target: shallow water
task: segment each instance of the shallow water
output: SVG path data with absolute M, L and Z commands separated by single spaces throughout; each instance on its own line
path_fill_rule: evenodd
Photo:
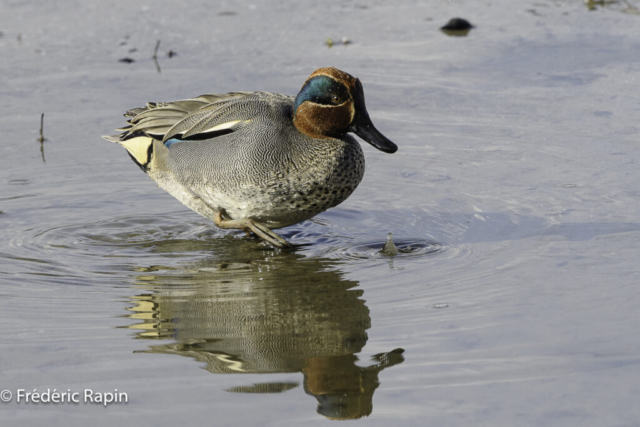
M 606 2 L 554 1 L 366 2 L 190 2 L 188 6 L 158 1 L 93 4 L 82 2 L 5 1 L 0 6 L 1 99 L 0 212 L 0 390 L 12 391 L 12 401 L 0 404 L 0 418 L 12 425 L 101 425 L 126 424 L 301 425 L 356 418 L 367 425 L 637 425 L 640 372 L 638 238 L 640 234 L 639 149 L 640 3 L 631 0 Z M 401 149 L 391 156 L 364 145 L 368 171 L 358 190 L 342 205 L 281 233 L 297 246 L 293 252 L 275 251 L 242 233 L 222 231 L 181 205 L 141 173 L 122 149 L 99 138 L 122 124 L 121 112 L 149 101 L 170 101 L 209 92 L 260 90 L 294 94 L 313 69 L 331 64 L 362 79 L 372 120 Z M 16 403 L 18 390 L 126 392 L 129 403 Z M 439 30 L 451 17 L 466 17 L 475 27 L 464 37 L 450 37 Z M 379 253 L 390 231 L 401 252 L 394 257 Z M 42 112 L 46 142 L 37 142 Z M 151 57 L 159 38 L 158 65 Z

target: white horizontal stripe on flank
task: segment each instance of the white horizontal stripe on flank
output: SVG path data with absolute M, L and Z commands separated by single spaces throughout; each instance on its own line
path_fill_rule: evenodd
M 239 121 L 233 121 L 224 123 L 205 130 L 198 133 L 208 133 L 231 128 L 237 124 L 242 122 L 242 120 L 237 120 Z

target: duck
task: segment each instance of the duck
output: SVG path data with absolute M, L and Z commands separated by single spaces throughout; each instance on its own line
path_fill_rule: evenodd
M 134 162 L 162 188 L 189 208 L 212 221 L 218 228 L 243 230 L 249 234 L 253 233 L 276 248 L 291 248 L 292 244 L 272 230 L 299 223 L 340 204 L 352 194 L 363 178 L 365 166 L 363 150 L 351 132 L 382 152 L 393 153 L 399 148 L 373 125 L 366 108 L 363 87 L 359 79 L 334 67 L 322 67 L 311 73 L 296 97 L 263 91 L 200 95 L 194 98 L 168 102 L 148 102 L 145 107 L 131 109 L 124 114 L 127 119 L 126 125 L 117 130 L 118 134 L 102 137 L 124 147 Z

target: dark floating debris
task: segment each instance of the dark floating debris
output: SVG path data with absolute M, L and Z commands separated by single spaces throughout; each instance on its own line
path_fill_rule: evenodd
M 593 11 L 593 10 L 597 10 L 597 6 L 604 7 L 605 7 L 609 4 L 613 3 L 617 3 L 615 1 L 605 0 L 584 0 L 584 3 L 588 10 Z
M 344 45 L 348 45 L 352 43 L 347 37 L 343 37 L 338 41 L 339 40 L 334 41 L 332 38 L 328 38 L 325 42 L 326 45 L 330 48 L 338 44 Z
M 154 62 L 157 72 L 161 74 L 161 68 L 158 59 L 158 54 L 161 42 L 161 40 L 157 40 L 154 49 L 153 54 L 151 58 Z M 120 62 L 130 64 L 136 61 L 130 57 L 129 57 L 125 57 L 118 60 Z M 178 53 L 173 50 L 168 50 L 167 55 L 170 59 Z M 139 50 L 136 48 L 130 48 L 127 53 L 134 53 Z M 123 41 L 120 45 L 126 45 L 128 41 Z M 124 37 L 128 40 L 128 36 Z
M 387 235 L 387 240 L 385 244 L 380 252 L 386 255 L 392 256 L 397 255 L 399 251 L 398 250 L 393 241 L 392 234 L 390 231 Z
M 621 10 L 622 14 L 623 13 L 635 15 L 640 15 L 640 10 L 629 2 L 629 0 L 624 0 L 621 2 L 614 0 L 584 0 L 585 5 L 589 11 L 593 11 L 598 9 L 598 7 L 602 8 L 606 8 L 610 6 L 616 6 L 621 3 L 624 3 L 625 9 Z
M 469 32 L 474 26 L 468 21 L 462 18 L 452 18 L 447 24 L 441 27 L 441 31 L 446 34 L 452 36 L 456 36 L 461 37 L 466 36 Z

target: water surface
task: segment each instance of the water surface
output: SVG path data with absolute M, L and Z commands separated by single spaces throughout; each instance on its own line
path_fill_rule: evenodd
M 367 425 L 563 425 L 637 426 L 640 370 L 639 311 L 639 134 L 640 18 L 636 1 L 423 2 L 404 0 L 392 2 L 191 2 L 186 6 L 164 1 L 108 3 L 9 1 L 0 4 L 1 95 L 0 212 L 0 390 L 123 391 L 129 396 L 127 404 L 44 404 L 0 403 L 1 419 L 13 425 L 162 425 L 205 423 L 209 425 L 306 425 L 353 418 Z M 372 120 L 400 149 L 390 156 L 364 145 L 368 171 L 358 190 L 342 205 L 282 232 L 297 248 L 291 252 L 276 251 L 242 233 L 222 231 L 181 205 L 141 173 L 122 149 L 99 138 L 122 124 L 121 112 L 149 101 L 171 101 L 210 92 L 259 89 L 295 95 L 307 76 L 320 66 L 336 66 L 362 79 Z M 475 26 L 463 37 L 451 37 L 439 30 L 452 17 L 464 17 Z M 379 253 L 389 231 L 402 251 L 394 257 Z M 45 142 L 37 141 L 43 111 Z M 157 64 L 152 58 L 158 40 Z

